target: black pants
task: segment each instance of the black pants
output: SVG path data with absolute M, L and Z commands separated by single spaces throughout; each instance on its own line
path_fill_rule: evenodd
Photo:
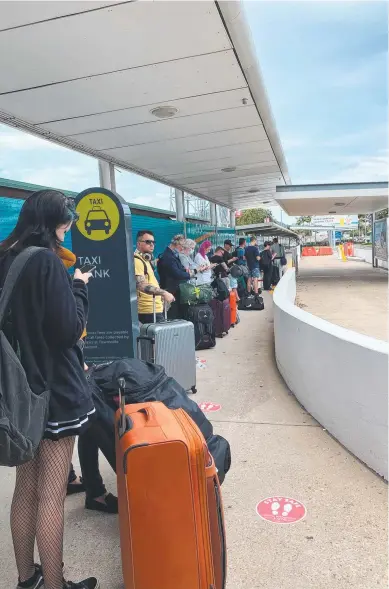
M 102 427 L 102 423 L 97 418 L 78 440 L 78 450 L 82 476 L 87 496 L 91 498 L 96 498 L 106 494 L 106 489 L 99 470 L 99 449 L 100 449 L 114 471 L 116 471 L 115 441 L 112 433 L 108 432 L 106 428 Z M 69 476 L 69 483 L 74 481 L 76 477 L 72 464 Z
M 154 317 L 153 313 L 147 314 L 145 314 L 141 313 L 143 314 L 138 314 L 139 321 L 143 324 L 152 323 L 154 323 Z M 156 313 L 156 322 L 159 323 L 166 321 L 163 313 Z
M 269 267 L 264 269 L 263 272 L 263 286 L 264 290 L 270 290 L 272 281 L 272 266 Z

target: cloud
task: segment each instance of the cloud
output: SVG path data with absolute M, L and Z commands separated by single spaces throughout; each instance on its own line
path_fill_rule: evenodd
M 45 167 L 37 170 L 27 169 L 22 170 L 23 181 L 29 183 L 52 187 L 78 191 L 81 186 L 87 187 L 90 183 L 87 172 L 89 171 L 85 167 L 68 165 L 66 166 L 61 166 Z
M 387 142 L 387 126 L 385 122 L 381 124 L 372 126 L 350 133 L 340 133 L 334 136 L 330 139 L 319 142 L 322 147 L 352 147 L 360 145 L 366 145 L 367 142 L 371 142 L 378 143 Z
M 9 128 L 5 126 L 0 126 L 0 149 L 6 149 L 9 151 L 28 151 L 40 149 L 41 150 L 65 150 L 65 148 L 30 134 Z
M 358 160 L 356 160 L 350 165 L 342 169 L 329 179 L 328 182 L 355 182 L 388 181 L 388 176 L 389 154 L 388 150 L 382 150 L 374 156 L 362 157 Z

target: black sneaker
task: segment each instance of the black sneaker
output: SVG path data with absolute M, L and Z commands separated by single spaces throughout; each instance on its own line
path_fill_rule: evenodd
M 42 570 L 40 566 L 35 564 L 35 572 L 33 576 L 28 580 L 24 582 L 18 581 L 17 589 L 39 589 L 44 586 L 43 585 L 43 579 Z
M 63 589 L 99 589 L 100 585 L 97 579 L 93 577 L 92 577 L 79 582 L 64 581 Z

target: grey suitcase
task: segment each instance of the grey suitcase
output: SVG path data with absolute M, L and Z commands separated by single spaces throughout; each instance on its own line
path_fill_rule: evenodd
M 139 359 L 150 362 L 163 366 L 168 376 L 173 378 L 187 391 L 197 392 L 196 387 L 196 368 L 195 339 L 194 326 L 191 322 L 183 320 L 174 320 L 170 321 L 166 319 L 163 323 L 155 323 L 142 324 L 140 328 L 140 335 L 138 338 Z

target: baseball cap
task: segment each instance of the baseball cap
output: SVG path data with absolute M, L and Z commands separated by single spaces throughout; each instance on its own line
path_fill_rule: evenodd
M 233 244 L 231 240 L 228 239 L 224 241 L 224 244 L 227 245 L 233 246 Z

